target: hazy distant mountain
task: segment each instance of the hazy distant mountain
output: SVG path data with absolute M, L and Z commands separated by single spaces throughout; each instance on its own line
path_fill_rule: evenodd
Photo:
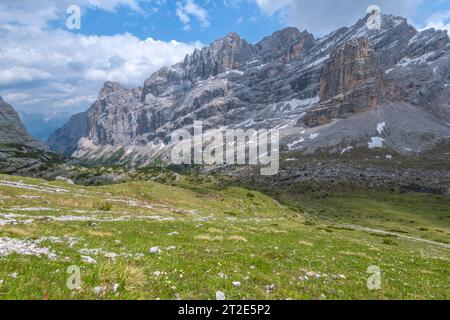
M 130 90 L 116 83 L 105 82 L 98 99 L 87 112 L 78 115 L 50 137 L 49 144 L 53 149 L 77 157 L 103 161 L 113 160 L 122 163 L 147 164 L 157 157 L 164 158 L 170 150 L 169 138 L 174 129 L 191 128 L 194 120 L 203 120 L 205 128 L 280 128 L 282 133 L 282 150 L 310 154 L 318 151 L 339 156 L 358 148 L 375 149 L 406 155 L 424 152 L 449 139 L 450 133 L 450 40 L 446 32 L 431 29 L 419 32 L 403 18 L 383 14 L 381 30 L 369 30 L 366 25 L 368 16 L 358 21 L 354 26 L 342 28 L 320 39 L 305 31 L 289 28 L 277 32 L 253 46 L 233 32 L 202 50 L 196 51 L 174 66 L 163 68 L 146 80 L 143 87 Z
M 54 116 L 50 116 L 38 113 L 28 114 L 19 111 L 19 115 L 23 123 L 30 134 L 35 138 L 42 142 L 46 143 L 50 135 L 56 130 L 63 127 L 66 122 L 70 119 L 70 114 L 63 113 Z

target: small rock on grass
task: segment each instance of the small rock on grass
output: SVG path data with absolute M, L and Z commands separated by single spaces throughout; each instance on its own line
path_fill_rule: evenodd
M 154 247 L 150 248 L 149 252 L 152 254 L 160 254 L 162 252 L 160 248 L 161 247 Z
M 159 277 L 163 274 L 159 271 L 156 271 L 153 273 L 155 277 Z
M 62 181 L 70 185 L 74 185 L 75 184 L 74 181 L 68 178 L 60 176 L 59 176 L 55 178 L 55 180 L 60 181 Z
M 226 298 L 224 293 L 221 291 L 217 291 L 216 294 L 216 300 L 221 301 L 226 299 L 224 298 Z
M 272 293 L 275 289 L 275 285 L 273 284 L 269 285 L 266 285 L 265 288 L 267 293 Z
M 236 281 L 232 283 L 234 287 L 240 287 L 241 286 L 241 282 Z
M 89 256 L 81 256 L 83 262 L 86 263 L 91 264 L 95 264 L 98 262 L 95 259 Z
M 332 278 L 335 279 L 340 279 L 344 280 L 347 279 L 345 275 L 341 274 L 337 274 L 339 275 L 333 275 Z
M 107 290 L 107 288 L 103 286 L 101 287 L 95 287 L 93 288 L 93 292 L 97 295 L 105 294 Z

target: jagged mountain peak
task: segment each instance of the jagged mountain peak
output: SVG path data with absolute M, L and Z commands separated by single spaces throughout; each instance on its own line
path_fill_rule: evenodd
M 377 135 L 376 125 L 369 128 L 355 122 L 355 128 L 344 132 L 332 130 L 336 123 L 350 123 L 356 114 L 379 112 L 378 106 L 387 114 L 392 114 L 397 105 L 405 113 L 418 108 L 428 114 L 426 124 L 421 122 L 420 130 L 412 131 L 418 120 L 415 115 L 407 127 L 390 128 L 391 138 L 381 137 L 400 154 L 408 150 L 423 150 L 433 146 L 443 137 L 450 135 L 444 124 L 440 123 L 433 127 L 436 113 L 441 119 L 450 118 L 448 106 L 450 79 L 446 70 L 450 70 L 450 52 L 447 34 L 435 31 L 417 31 L 404 18 L 388 15 L 382 15 L 382 26 L 380 30 L 370 30 L 367 26 L 368 14 L 350 27 L 341 28 L 318 40 L 309 32 L 290 27 L 276 32 L 253 45 L 233 32 L 200 50 L 196 50 L 176 65 L 160 69 L 147 79 L 143 89 L 127 90 L 118 84 L 107 83 L 102 91 L 107 97 L 95 102 L 87 113 L 56 133 L 50 143 L 55 150 L 73 150 L 75 156 L 93 159 L 107 159 L 114 153 L 116 161 L 138 165 L 146 164 L 156 157 L 163 159 L 168 156 L 170 136 L 174 130 L 192 127 L 193 121 L 202 120 L 205 128 L 229 127 L 234 128 L 283 128 L 284 147 L 290 150 L 301 150 L 307 152 L 330 148 L 336 151 L 336 145 L 355 141 L 364 146 L 368 137 Z M 327 139 L 316 138 L 321 130 L 331 130 Z M 376 118 L 382 123 L 392 121 L 381 114 Z M 86 123 L 85 130 L 72 130 L 81 123 Z
M 242 39 L 240 35 L 238 33 L 234 32 L 231 32 L 229 33 L 223 38 L 224 40 L 239 41 Z
M 103 99 L 105 98 L 112 93 L 120 91 L 123 91 L 128 90 L 121 84 L 116 82 L 106 81 L 103 86 L 99 94 L 99 99 Z
M 297 39 L 301 37 L 303 36 L 301 35 L 311 34 L 307 31 L 303 31 L 301 32 L 298 28 L 294 27 L 288 27 L 274 32 L 273 31 L 272 35 L 266 37 L 257 44 L 259 45 L 263 45 L 264 43 L 273 41 L 273 39 L 280 39 L 278 38 L 284 39 L 288 38 L 293 39 Z
M 286 63 L 299 58 L 304 55 L 314 46 L 315 40 L 314 36 L 310 33 L 306 31 L 300 32 L 296 27 L 289 27 L 279 31 L 275 32 L 258 43 L 256 45 L 265 61 L 276 60 L 280 60 Z
M 195 50 L 192 55 L 187 55 L 183 62 L 182 66 L 186 72 L 187 77 L 192 80 L 202 80 L 229 70 L 241 68 L 256 52 L 255 47 L 235 33 L 231 33 L 226 36 L 213 42 L 210 46 L 206 47 L 201 50 Z
M 381 21 L 381 30 L 384 30 L 394 28 L 400 25 L 407 25 L 411 26 L 409 23 L 407 18 L 400 16 L 390 14 L 386 14 L 384 13 L 380 15 Z M 368 26 L 369 19 L 371 18 L 372 14 L 368 13 L 357 21 L 354 25 L 353 28 L 355 27 Z M 368 31 L 381 31 L 376 28 L 375 27 L 373 28 L 368 28 Z
M 376 42 L 380 37 L 384 37 L 388 33 L 406 34 L 409 33 L 416 34 L 417 30 L 413 26 L 409 24 L 407 19 L 403 17 L 387 14 L 381 14 L 381 24 L 379 29 L 374 26 L 370 27 L 370 20 L 371 15 L 367 13 L 367 15 L 357 21 L 354 25 L 347 29 L 347 31 L 343 37 L 346 41 L 347 40 L 352 37 L 368 37 L 372 42 Z
M 233 32 L 228 33 L 228 34 L 221 38 L 217 39 L 214 41 L 208 46 L 200 50 L 196 50 L 196 52 L 202 53 L 203 52 L 213 50 L 222 49 L 226 49 L 226 47 L 241 48 L 239 47 L 249 46 L 250 44 L 243 38 L 237 33 Z

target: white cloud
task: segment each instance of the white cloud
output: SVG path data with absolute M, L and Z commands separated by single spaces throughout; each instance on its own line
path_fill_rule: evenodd
M 210 26 L 207 10 L 199 5 L 193 0 L 187 0 L 183 3 L 179 2 L 176 3 L 176 14 L 180 20 L 184 25 L 184 30 L 189 30 L 191 27 L 191 17 L 195 17 L 203 28 L 206 28 Z
M 37 2 L 30 2 L 26 3 L 22 0 L 10 1 L 12 0 L 5 0 L 0 3 L 0 24 L 17 24 L 40 27 L 45 27 L 49 21 L 57 19 L 59 17 L 58 12 L 58 8 L 53 2 L 46 3 L 42 6 Z
M 88 107 L 95 99 L 104 81 L 117 81 L 129 87 L 141 86 L 145 79 L 161 67 L 179 62 L 196 48 L 202 47 L 200 43 L 182 43 L 175 41 L 160 41 L 152 39 L 142 40 L 130 34 L 123 34 L 111 36 L 88 36 L 72 33 L 66 30 L 49 28 L 48 21 L 54 19 L 58 11 L 53 11 L 52 6 L 31 9 L 26 7 L 22 10 L 29 18 L 36 16 L 40 18 L 29 24 L 17 11 L 17 7 L 4 7 L 0 11 L 0 37 L 1 41 L 0 60 L 0 95 L 20 111 L 54 113 L 56 109 L 61 112 L 77 112 Z M 101 1 L 105 8 L 112 8 L 119 3 L 132 3 L 125 0 L 115 0 L 113 1 Z M 96 1 L 88 0 L 93 6 Z
M 438 13 L 434 15 L 427 20 L 427 23 L 425 29 L 433 28 L 437 30 L 446 30 L 450 36 L 450 11 L 446 11 L 448 12 L 444 12 Z
M 390 13 L 408 17 L 412 16 L 417 9 L 422 0 L 342 0 L 338 1 L 332 0 L 254 0 L 265 15 L 270 15 L 279 14 L 286 24 L 304 29 L 319 35 L 325 34 L 343 26 L 348 26 L 352 24 L 359 18 L 364 16 L 368 7 L 375 4 L 381 7 L 383 13 Z
M 0 19 L 1 23 L 16 23 L 29 26 L 34 26 L 43 27 L 48 25 L 48 22 L 61 18 L 66 13 L 66 9 L 72 5 L 77 5 L 84 9 L 98 9 L 110 12 L 113 12 L 120 7 L 126 7 L 135 11 L 142 11 L 141 4 L 150 3 L 155 6 L 151 10 L 155 10 L 167 0 L 41 0 L 37 1 L 33 0 L 1 0 L 0 5 Z
M 134 10 L 138 11 L 140 10 L 139 1 L 137 0 L 84 0 L 84 1 L 87 5 L 91 7 L 95 7 L 109 11 L 113 11 L 120 6 L 126 6 L 131 8 Z
M 257 4 L 261 9 L 263 12 L 269 15 L 273 15 L 276 12 L 280 10 L 290 6 L 293 2 L 290 0 L 255 0 Z

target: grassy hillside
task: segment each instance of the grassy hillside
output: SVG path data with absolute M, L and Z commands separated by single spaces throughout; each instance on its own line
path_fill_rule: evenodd
M 216 189 L 204 184 L 190 185 L 182 180 L 179 187 L 149 182 L 135 182 L 99 187 L 85 187 L 54 182 L 0 175 L 0 299 L 215 299 L 216 291 L 222 291 L 230 299 L 450 299 L 450 292 L 450 229 L 450 198 L 444 196 L 409 194 L 404 195 L 383 193 L 333 194 L 322 198 L 298 197 L 287 194 L 281 199 L 289 208 L 261 193 L 235 187 Z M 382 272 L 382 290 L 371 291 L 367 288 L 368 266 L 378 266 Z M 78 266 L 81 271 L 82 287 L 78 290 L 68 290 L 69 266 Z

